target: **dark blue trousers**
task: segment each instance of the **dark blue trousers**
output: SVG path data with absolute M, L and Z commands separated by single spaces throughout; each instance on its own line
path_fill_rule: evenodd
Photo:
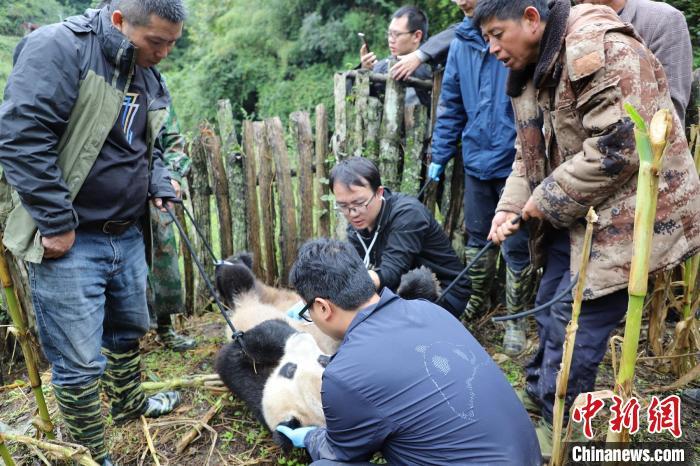
M 578 394 L 594 390 L 598 367 L 606 352 L 608 345 L 609 336 L 626 313 L 628 297 L 627 290 L 623 289 L 603 297 L 583 302 L 579 318 L 565 405 L 567 418 L 571 404 Z M 530 396 L 541 405 L 543 417 L 551 423 L 556 390 L 556 379 L 562 359 L 566 327 L 572 316 L 572 294 L 568 293 L 565 298 L 545 311 L 536 314 L 539 339 L 539 348 L 533 359 L 526 367 L 526 389 Z M 536 300 L 536 305 L 543 304 L 568 287 L 571 279 L 570 270 L 570 246 L 568 230 L 558 230 L 552 233 L 547 252 L 547 259 Z
M 505 184 L 506 179 L 481 180 L 465 173 L 464 209 L 465 223 L 465 228 L 468 235 L 467 247 L 482 248 L 487 244 L 487 238 L 499 199 Z M 521 271 L 530 264 L 530 259 L 528 245 L 528 233 L 526 228 L 520 228 L 517 232 L 506 240 L 501 247 L 501 251 L 506 262 L 511 269 L 517 272 Z

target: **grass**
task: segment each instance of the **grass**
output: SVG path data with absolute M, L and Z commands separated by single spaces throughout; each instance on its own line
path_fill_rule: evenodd
M 16 36 L 12 36 L 0 35 L 0 84 L 4 90 L 4 88 L 8 77 L 12 68 L 12 58 L 14 49 L 21 38 Z M 0 101 L 2 100 L 2 96 L 0 94 Z

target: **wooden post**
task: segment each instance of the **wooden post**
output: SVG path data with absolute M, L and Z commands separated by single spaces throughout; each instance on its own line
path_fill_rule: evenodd
M 700 68 L 694 71 L 693 76 L 693 80 L 691 88 L 691 93 L 690 100 L 687 111 L 685 123 L 688 128 L 692 125 L 700 125 Z M 686 136 L 690 136 L 688 132 Z
M 180 252 L 183 258 L 184 270 L 185 298 L 185 303 L 186 313 L 189 317 L 195 314 L 195 282 L 192 255 L 180 238 L 179 244 Z M 177 206 L 174 210 L 179 222 L 182 226 L 185 233 L 190 240 L 194 237 L 188 233 L 189 227 L 186 221 L 184 212 L 181 206 Z M 187 187 L 189 183 L 182 186 L 187 191 L 187 196 L 182 198 L 192 199 Z
M 370 96 L 368 100 L 367 115 L 365 125 L 365 156 L 377 164 L 379 163 L 379 152 L 380 130 L 381 122 L 383 111 L 383 104 L 381 100 L 375 97 Z
M 332 140 L 333 153 L 337 162 L 347 157 L 347 124 L 346 101 L 347 96 L 346 85 L 346 77 L 344 73 L 335 73 L 334 78 L 335 128 Z
M 233 239 L 231 213 L 229 203 L 229 194 L 227 178 L 221 153 L 221 142 L 211 126 L 207 124 L 201 131 L 206 150 L 206 154 L 211 171 L 211 178 L 218 215 L 219 229 L 220 258 L 225 258 L 233 255 Z
M 287 285 L 288 274 L 296 257 L 298 244 L 295 204 L 292 188 L 291 172 L 288 153 L 281 121 L 278 117 L 264 120 L 268 141 L 275 163 L 276 177 L 279 196 L 281 231 L 280 243 L 281 247 L 281 266 L 279 280 L 282 285 Z
M 261 245 L 260 222 L 260 216 L 258 204 L 257 179 L 256 148 L 259 152 L 260 147 L 256 145 L 254 123 L 250 121 L 244 121 L 243 134 L 246 182 L 247 181 L 243 199 L 246 205 L 246 211 L 247 215 L 246 222 L 248 226 L 247 231 L 247 242 L 254 259 L 254 272 L 257 277 L 263 277 L 264 272 L 263 259 L 263 254 Z M 270 242 L 273 237 L 266 237 L 265 241 Z
M 317 224 L 317 235 L 321 237 L 328 237 L 330 233 L 330 218 L 331 208 L 329 200 L 330 194 L 326 172 L 326 159 L 329 152 L 328 129 L 328 121 L 325 107 L 322 103 L 316 106 L 316 140 L 315 144 L 316 188 L 316 193 L 315 197 L 317 201 L 316 207 L 316 211 L 318 215 Z
M 231 215 L 231 228 L 233 239 L 233 252 L 248 250 L 248 242 L 247 231 L 250 227 L 246 223 L 246 173 L 239 143 L 236 136 L 232 114 L 230 99 L 223 99 L 218 101 L 217 119 L 222 146 L 221 151 L 226 169 L 229 195 L 229 207 Z
M 449 188 L 449 202 L 445 202 L 445 220 L 444 225 L 447 236 L 452 240 L 456 231 L 459 227 L 460 212 L 463 208 L 464 184 L 464 175 L 463 160 L 461 154 L 456 154 L 453 158 L 452 167 L 452 171 Z M 445 189 L 447 192 L 447 185 Z
M 352 155 L 357 156 L 362 156 L 366 154 L 365 136 L 368 113 L 368 105 L 370 90 L 370 83 L 368 74 L 365 72 L 358 72 L 356 76 L 353 92 L 355 96 L 354 115 L 355 116 L 354 127 L 350 138 L 352 142 Z
M 444 69 L 440 68 L 433 73 L 433 87 L 431 97 L 430 129 L 429 134 L 431 138 L 436 123 L 437 111 L 442 84 Z M 430 212 L 434 214 L 434 210 L 437 197 L 437 183 L 432 183 L 426 190 L 423 201 Z M 427 157 L 426 164 L 427 166 L 431 161 L 430 157 Z M 427 178 L 423 182 L 427 182 Z
M 261 225 L 261 235 L 264 240 L 264 246 L 265 282 L 269 285 L 274 284 L 275 279 L 278 275 L 278 270 L 276 256 L 276 250 L 275 231 L 276 219 L 274 207 L 274 187 L 273 183 L 274 171 L 272 157 L 267 139 L 265 126 L 263 122 L 255 122 L 253 125 L 253 135 L 255 143 L 257 160 L 257 164 L 260 168 L 259 175 L 261 215 L 262 220 Z
M 306 112 L 293 112 L 290 117 L 294 136 L 297 144 L 299 159 L 298 184 L 299 188 L 300 216 L 300 236 L 299 241 L 301 243 L 313 237 L 313 180 L 312 176 L 313 158 L 313 139 L 309 114 Z
M 400 185 L 400 176 L 399 169 L 401 152 L 401 137 L 403 133 L 404 110 L 405 94 L 405 86 L 392 79 L 387 79 L 385 92 L 384 111 L 381 124 L 380 151 L 379 156 L 379 170 L 381 174 L 383 185 L 395 190 L 399 189 Z M 389 66 L 393 65 L 394 61 L 390 61 Z
M 200 126 L 200 133 L 195 138 L 192 145 L 192 168 L 188 175 L 191 193 L 193 216 L 207 243 L 211 245 L 210 199 L 212 192 L 209 182 L 206 149 L 203 133 L 206 123 Z M 196 234 L 196 248 L 197 256 L 203 263 L 208 276 L 212 277 L 214 269 L 213 260 L 202 239 Z M 199 315 L 208 301 L 209 292 L 203 280 L 198 276 L 196 282 L 195 305 L 195 314 Z
M 421 188 L 420 183 L 423 155 L 427 138 L 428 127 L 429 121 L 426 107 L 421 105 L 413 105 L 405 108 L 405 125 L 406 141 L 404 151 L 404 157 L 402 178 L 400 192 L 415 196 Z

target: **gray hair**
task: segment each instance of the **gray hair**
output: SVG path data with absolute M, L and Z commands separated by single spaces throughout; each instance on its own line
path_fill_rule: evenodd
M 150 22 L 150 16 L 154 14 L 159 17 L 173 23 L 182 23 L 186 18 L 187 14 L 182 0 L 111 0 L 111 7 L 112 11 L 118 10 L 121 11 L 125 20 L 134 25 L 139 26 L 147 26 Z
M 523 17 L 524 12 L 526 8 L 531 6 L 536 8 L 540 16 L 542 21 L 547 21 L 549 14 L 548 0 L 478 0 L 472 20 L 476 28 L 480 27 L 482 22 L 493 19 L 504 20 L 517 20 Z

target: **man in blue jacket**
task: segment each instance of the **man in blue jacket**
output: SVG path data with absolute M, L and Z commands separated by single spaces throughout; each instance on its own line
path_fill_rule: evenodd
M 513 111 L 505 89 L 508 70 L 496 58 L 488 53 L 488 47 L 478 30 L 473 26 L 471 16 L 478 0 L 460 0 L 456 2 L 466 16 L 456 31 L 456 36 L 450 46 L 437 113 L 432 146 L 432 162 L 429 168 L 429 177 L 437 181 L 447 162 L 456 154 L 460 133 L 462 138 L 462 153 L 465 175 L 464 211 L 465 225 L 468 236 L 466 256 L 467 263 L 486 245 L 491 223 L 500 194 L 510 173 L 515 154 L 515 132 Z M 508 313 L 515 313 L 522 310 L 532 294 L 533 276 L 530 266 L 526 229 L 520 229 L 518 233 L 505 242 L 501 249 L 507 265 L 506 286 L 506 298 Z M 472 287 L 472 293 L 465 312 L 468 317 L 475 318 L 488 310 L 491 285 L 494 281 L 498 249 L 492 247 L 469 271 Z M 504 351 L 511 355 L 521 352 L 526 344 L 525 320 L 508 322 L 504 339 Z
M 322 397 L 326 428 L 306 427 L 292 430 L 281 425 L 278 430 L 288 436 L 297 447 L 305 447 L 316 464 L 360 463 L 369 461 L 375 452 L 380 451 L 389 464 L 412 464 L 429 465 L 487 463 L 492 464 L 541 465 L 541 457 L 534 429 L 527 414 L 501 371 L 467 330 L 445 310 L 424 300 L 403 300 L 386 288 L 378 295 L 362 261 L 349 244 L 335 240 L 319 239 L 305 243 L 290 274 L 290 281 L 307 304 L 301 312 L 325 333 L 343 341 L 324 372 L 322 383 Z

